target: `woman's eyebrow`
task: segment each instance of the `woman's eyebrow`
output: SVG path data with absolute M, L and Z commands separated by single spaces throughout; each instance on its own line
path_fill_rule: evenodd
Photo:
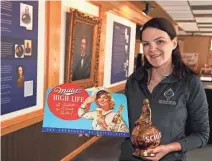
M 162 38 L 163 40 L 164 38 L 163 37 L 159 37 L 153 40 L 155 41 Z
M 157 38 L 156 38 L 152 41 L 155 41 L 159 39 L 165 39 L 163 37 L 159 37 Z M 149 42 L 147 41 L 141 41 L 144 42 Z

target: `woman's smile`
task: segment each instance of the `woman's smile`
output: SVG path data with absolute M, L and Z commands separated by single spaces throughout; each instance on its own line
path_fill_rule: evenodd
M 157 54 L 153 55 L 150 55 L 150 58 L 154 58 L 152 59 L 160 57 L 162 54 Z
M 105 105 L 106 101 L 102 100 L 100 101 L 100 105 Z

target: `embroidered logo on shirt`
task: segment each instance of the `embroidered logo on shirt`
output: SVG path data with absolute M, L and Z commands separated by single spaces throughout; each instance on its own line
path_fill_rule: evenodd
M 171 88 L 169 89 L 165 92 L 164 91 L 164 95 L 166 98 L 168 100 L 175 95 L 174 94 L 174 93 L 172 89 Z
M 163 104 L 176 105 L 176 101 L 172 101 L 164 100 L 160 100 L 159 99 L 158 104 Z
M 164 92 L 164 97 L 165 95 L 166 100 L 160 100 L 159 99 L 158 104 L 163 104 L 176 105 L 176 101 L 169 100 L 174 96 L 174 93 L 172 89 L 171 88 L 169 89 L 168 90 Z

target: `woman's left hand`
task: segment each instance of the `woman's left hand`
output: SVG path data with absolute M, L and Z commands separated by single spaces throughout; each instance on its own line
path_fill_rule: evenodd
M 169 153 L 170 153 L 170 150 L 168 146 L 164 145 L 161 145 L 159 146 L 154 149 L 147 150 L 147 154 L 149 152 L 155 154 L 155 156 L 149 157 L 143 157 L 143 159 L 153 161 L 158 161 L 162 158 Z
M 105 119 L 100 117 L 100 118 L 97 119 L 97 121 L 100 125 L 106 129 L 107 129 L 108 126 L 107 125 L 105 121 Z

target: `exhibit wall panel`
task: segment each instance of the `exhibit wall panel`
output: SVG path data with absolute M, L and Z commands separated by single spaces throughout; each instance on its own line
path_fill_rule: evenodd
M 33 74 L 30 75 L 35 75 L 35 82 L 37 82 L 32 84 L 37 86 L 32 88 L 32 92 L 32 93 L 28 95 L 32 95 L 36 94 L 36 96 L 34 96 L 35 100 L 35 104 L 32 106 L 30 106 L 13 110 L 12 111 L 13 107 L 9 107 L 7 108 L 11 108 L 10 112 L 6 113 L 1 116 L 1 120 L 4 121 L 9 120 L 22 115 L 36 111 L 43 108 L 44 100 L 43 101 L 44 95 L 44 71 L 45 51 L 45 15 L 45 2 L 43 1 L 39 1 L 38 6 L 38 13 L 31 13 L 34 14 L 38 14 L 38 22 L 36 22 L 33 19 L 33 23 L 37 23 L 38 25 L 37 35 L 36 37 L 37 41 L 35 41 L 31 40 L 32 50 L 31 56 L 32 58 L 34 53 L 35 54 L 37 54 L 37 58 L 31 63 L 35 62 L 36 66 L 36 72 L 32 70 L 35 69 L 26 62 L 25 64 L 25 61 L 30 61 L 30 55 L 26 55 L 26 52 L 23 59 L 16 59 L 12 61 L 19 61 L 19 64 L 24 64 L 22 65 L 26 67 L 29 69 L 25 69 L 25 74 L 28 72 Z M 24 26 L 29 29 L 26 33 L 26 37 L 30 37 L 30 32 L 34 32 L 33 29 L 35 28 L 33 24 L 32 25 L 32 31 L 29 26 Z M 19 6 L 18 2 L 12 2 L 13 9 L 15 10 L 19 10 L 18 6 Z M 25 82 L 24 87 L 24 93 L 26 94 L 27 90 L 29 93 L 30 89 L 26 87 L 26 83 L 30 83 L 30 81 L 25 81 Z M 33 49 L 34 46 L 38 47 L 36 48 L 38 49 Z M 27 74 L 24 79 L 26 80 L 27 78 Z M 19 2 L 21 7 L 21 4 L 25 4 L 20 2 Z M 21 90 L 21 87 L 17 89 L 17 90 Z M 16 93 L 19 95 L 17 92 L 13 92 L 13 94 Z M 33 9 L 35 10 L 35 9 L 36 4 Z M 33 53 L 33 51 L 38 51 L 35 53 L 36 52 Z M 22 37 L 26 40 L 27 38 Z M 33 90 L 37 89 L 34 92 Z M 14 97 L 14 99 L 16 98 L 18 97 Z
M 126 82 L 126 80 L 114 83 L 111 84 L 112 61 L 112 57 L 113 51 L 112 53 L 113 43 L 113 36 L 114 30 L 113 32 L 114 22 L 130 27 L 131 32 L 130 35 L 129 55 L 128 70 L 128 76 L 132 74 L 134 65 L 134 59 L 135 43 L 136 37 L 135 39 L 136 31 L 136 24 L 132 22 L 125 18 L 119 16 L 110 12 L 107 12 L 107 18 L 106 35 L 105 50 L 105 54 L 104 79 L 104 86 L 107 87 L 111 87 L 116 86 L 120 84 L 122 84 Z M 121 39 L 120 41 L 122 41 Z M 124 52 L 123 53 L 124 55 Z

